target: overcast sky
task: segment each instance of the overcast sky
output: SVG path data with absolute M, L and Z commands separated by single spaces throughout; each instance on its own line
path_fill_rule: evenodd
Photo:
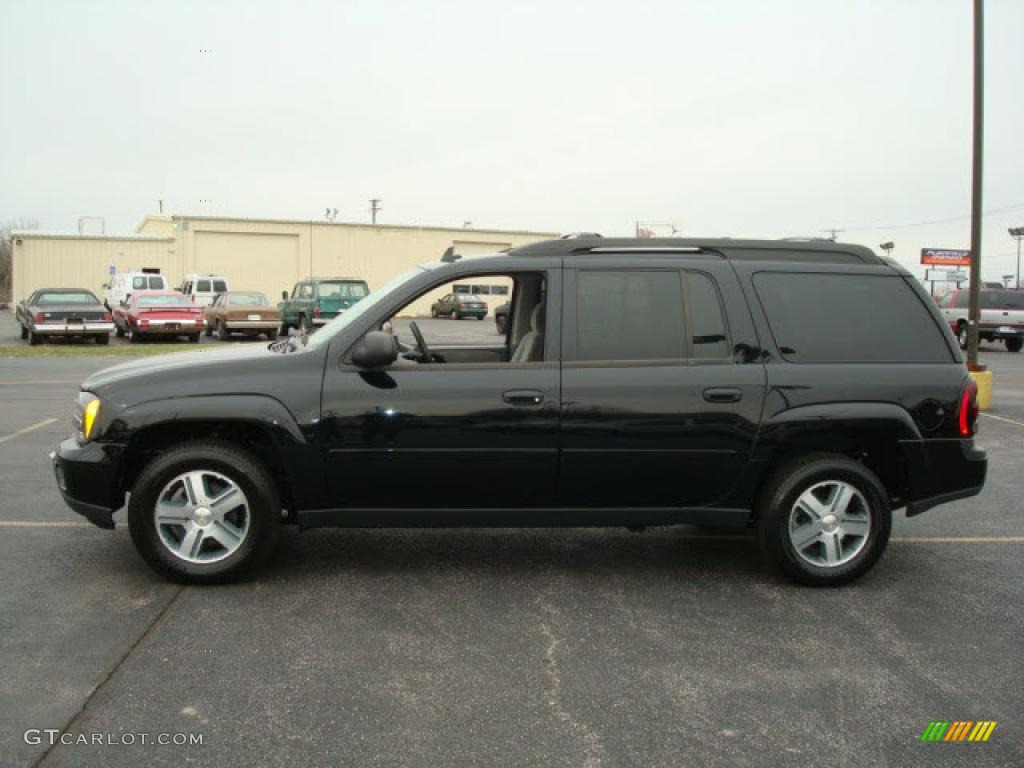
M 693 0 L 606 2 L 435 0 L 428 2 L 193 2 L 0 0 L 0 219 L 35 217 L 48 230 L 75 230 L 79 214 L 104 215 L 108 231 L 129 232 L 161 197 L 170 213 L 320 219 L 326 206 L 339 208 L 338 220 L 368 221 L 368 198 L 384 198 L 380 222 L 510 228 L 631 234 L 635 220 L 674 221 L 686 235 L 778 236 L 819 235 L 827 228 L 845 229 L 839 238 L 871 245 L 893 239 L 900 259 L 916 265 L 921 246 L 965 248 L 969 245 L 971 90 L 971 2 L 967 0 Z M 1014 270 L 1015 249 L 1006 226 L 1024 226 L 1024 1 L 988 0 L 986 150 L 984 272 L 991 279 Z M 875 228 L 958 217 L 944 224 Z

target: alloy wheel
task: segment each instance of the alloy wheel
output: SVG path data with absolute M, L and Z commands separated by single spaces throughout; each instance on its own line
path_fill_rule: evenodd
M 157 498 L 153 514 L 160 541 L 171 554 L 187 562 L 204 564 L 222 560 L 236 552 L 245 540 L 249 531 L 251 518 L 248 500 L 239 486 L 227 477 L 211 470 L 195 470 L 177 476 L 166 485 Z
M 836 480 L 829 480 L 812 485 L 798 497 L 790 512 L 788 526 L 789 538 L 795 552 L 803 560 L 815 566 L 830 568 L 848 563 L 865 548 L 871 528 L 871 510 L 863 494 L 851 484 Z

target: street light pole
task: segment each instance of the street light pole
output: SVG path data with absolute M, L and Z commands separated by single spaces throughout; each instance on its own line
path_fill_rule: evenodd
M 978 335 L 980 319 L 981 241 L 983 142 L 984 90 L 984 27 L 983 23 L 984 0 L 973 0 L 974 11 L 973 62 L 974 71 L 973 90 L 973 138 L 971 224 L 971 259 L 969 292 L 968 365 L 969 370 L 984 370 L 978 366 Z
M 1015 239 L 1017 243 L 1017 258 L 1016 271 L 1015 290 L 1021 290 L 1021 279 L 1020 275 L 1021 265 L 1021 241 L 1024 236 L 1024 227 L 1018 227 L 1016 228 L 1009 228 L 1008 231 L 1009 235 Z

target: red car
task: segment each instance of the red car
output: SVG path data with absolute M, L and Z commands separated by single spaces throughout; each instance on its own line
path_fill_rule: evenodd
M 187 336 L 192 342 L 198 342 L 204 326 L 203 310 L 191 302 L 189 298 L 178 292 L 147 292 L 128 297 L 122 305 L 114 309 L 113 314 L 116 336 L 126 336 L 133 343 L 149 337 L 170 337 Z

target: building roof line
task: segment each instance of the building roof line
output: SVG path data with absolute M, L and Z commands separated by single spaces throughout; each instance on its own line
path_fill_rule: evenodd
M 492 229 L 450 227 L 431 225 L 382 224 L 359 222 L 331 221 L 311 219 L 260 218 L 232 216 L 215 216 L 174 214 L 169 217 L 172 221 L 216 221 L 254 223 L 311 225 L 347 227 L 384 230 L 397 229 L 454 232 L 470 235 L 520 235 L 556 238 L 558 233 L 547 231 Z
M 11 230 L 10 238 L 65 239 L 98 240 L 132 240 L 158 242 L 174 242 L 175 238 L 152 234 L 141 233 L 133 234 L 103 234 L 68 232 L 50 232 L 35 230 Z

